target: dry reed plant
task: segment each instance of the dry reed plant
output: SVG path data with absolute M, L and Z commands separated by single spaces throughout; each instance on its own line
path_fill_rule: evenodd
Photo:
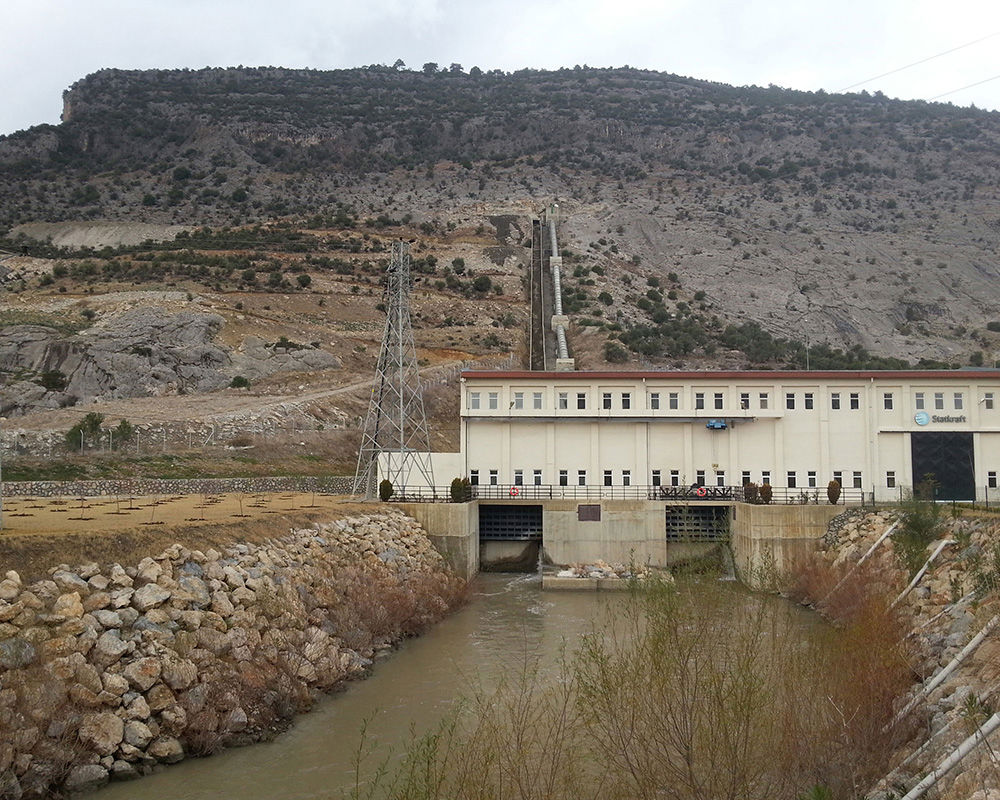
M 891 716 L 893 699 L 909 684 L 908 666 L 897 648 L 898 630 L 882 606 L 862 603 L 841 629 L 827 628 L 787 602 L 706 582 L 680 592 L 654 579 L 590 635 L 579 650 L 564 659 L 556 676 L 542 675 L 529 660 L 519 676 L 502 682 L 494 692 L 473 692 L 461 711 L 450 715 L 435 732 L 414 742 L 399 773 L 380 772 L 369 784 L 360 783 L 350 797 L 437 800 L 553 800 L 595 798 L 606 800 L 792 800 L 811 790 L 847 800 L 861 797 L 864 787 L 885 770 L 894 737 L 879 733 Z

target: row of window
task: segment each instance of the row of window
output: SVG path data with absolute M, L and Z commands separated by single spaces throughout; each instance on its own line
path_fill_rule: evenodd
M 785 484 L 786 488 L 818 488 L 817 471 L 806 471 L 803 484 L 799 482 L 800 478 L 798 471 L 786 471 Z M 665 485 L 676 487 L 681 485 L 680 470 L 669 470 L 667 474 L 668 483 L 664 483 L 664 470 L 651 470 L 651 485 L 655 487 Z M 845 475 L 849 473 L 851 488 L 863 489 L 863 476 L 861 471 L 833 471 L 832 478 L 845 487 Z M 624 469 L 620 471 L 620 486 L 632 486 L 632 471 Z M 896 471 L 885 472 L 885 488 L 897 488 Z M 998 471 L 987 471 L 987 488 L 998 488 Z M 561 469 L 558 476 L 558 486 L 569 486 L 570 470 Z M 603 486 L 613 486 L 615 474 L 613 470 L 603 470 Z M 726 486 L 726 472 L 714 470 L 715 486 Z M 576 485 L 587 486 L 587 470 L 576 470 Z M 499 471 L 491 468 L 488 472 L 488 485 L 499 485 Z M 695 485 L 706 486 L 706 470 L 696 470 Z M 531 476 L 533 485 L 543 485 L 541 469 L 534 469 Z M 524 471 L 519 469 L 514 471 L 514 486 L 524 485 Z M 752 482 L 752 472 L 742 470 L 740 483 L 744 486 Z M 470 481 L 472 485 L 480 485 L 480 470 L 470 470 Z M 760 484 L 771 484 L 771 471 L 765 470 L 760 473 Z
M 831 392 L 829 396 L 831 410 L 846 408 L 859 411 L 861 405 L 860 392 Z M 632 392 L 618 392 L 618 404 L 614 404 L 614 392 L 602 392 L 601 409 L 606 410 L 630 410 L 633 406 Z M 661 406 L 661 392 L 652 392 L 648 394 L 649 410 L 668 409 L 677 411 L 680 407 L 680 392 L 665 393 L 665 406 Z M 933 396 L 933 409 L 945 410 L 946 392 L 914 392 L 914 409 L 924 411 L 930 401 L 929 393 Z M 522 410 L 527 408 L 528 393 L 515 391 L 509 409 Z M 568 410 L 571 405 L 571 392 L 557 392 L 557 410 Z M 483 397 L 481 392 L 471 391 L 468 396 L 470 409 L 477 410 L 483 408 Z M 707 409 L 708 392 L 694 392 L 694 410 Z M 498 411 L 500 392 L 486 392 L 486 409 Z M 951 407 L 955 410 L 963 410 L 965 406 L 964 392 L 952 392 L 951 397 Z M 711 397 L 712 409 L 725 410 L 725 392 L 714 392 Z M 530 408 L 537 411 L 543 409 L 543 392 L 530 392 Z M 801 396 L 802 409 L 811 410 L 815 408 L 815 393 L 805 391 Z M 757 392 L 756 408 L 762 410 L 770 409 L 770 397 L 768 392 Z M 587 409 L 588 392 L 577 392 L 573 401 L 577 410 Z M 788 391 L 785 395 L 785 408 L 789 410 L 797 409 L 799 394 Z M 740 392 L 739 406 L 742 411 L 751 409 L 752 392 Z M 884 392 L 882 398 L 883 410 L 894 410 L 895 401 L 893 392 Z M 986 409 L 994 409 L 994 392 L 984 393 L 982 403 Z
M 818 488 L 817 471 L 806 471 L 803 484 L 799 482 L 799 474 L 795 471 L 787 471 L 785 477 L 785 487 L 790 488 Z M 663 470 L 651 470 L 651 486 L 667 485 L 676 487 L 682 485 L 680 470 L 669 470 L 665 476 Z M 603 486 L 619 485 L 624 486 L 632 486 L 632 471 L 627 469 L 619 470 L 620 481 L 615 484 L 615 470 L 603 470 Z M 863 477 L 861 471 L 852 471 L 848 473 L 852 488 L 863 489 Z M 562 468 L 558 473 L 558 486 L 569 486 L 570 471 Z M 525 471 L 517 468 L 513 475 L 513 485 L 518 486 L 525 485 Z M 716 486 L 727 486 L 725 471 L 715 470 L 713 473 Z M 576 485 L 587 486 L 587 469 L 576 470 Z M 488 485 L 499 485 L 499 471 L 491 468 L 488 472 Z M 696 470 L 694 484 L 700 486 L 706 485 L 706 470 Z M 533 485 L 543 485 L 542 469 L 534 469 L 531 476 Z M 480 469 L 470 470 L 470 484 L 481 485 Z M 760 472 L 759 482 L 763 484 L 772 484 L 772 477 L 769 469 Z M 887 471 L 886 476 L 886 487 L 896 488 L 895 471 Z M 741 476 L 742 486 L 751 483 L 753 479 L 751 471 L 742 471 Z M 844 487 L 845 471 L 833 471 L 833 478 Z M 996 473 L 990 473 L 994 480 Z M 663 483 L 666 476 L 668 483 Z

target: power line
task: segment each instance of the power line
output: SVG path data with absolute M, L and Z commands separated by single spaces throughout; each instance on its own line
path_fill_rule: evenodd
M 929 102 L 958 92 L 984 84 L 994 80 L 1000 79 L 1000 74 L 998 74 L 989 78 L 975 82 L 959 88 L 928 98 Z
M 1000 31 L 997 31 L 975 40 L 925 58 L 919 60 L 906 65 L 858 82 L 838 91 L 845 92 L 857 87 L 888 76 L 941 57 L 1000 35 Z M 945 95 L 937 95 L 940 97 Z

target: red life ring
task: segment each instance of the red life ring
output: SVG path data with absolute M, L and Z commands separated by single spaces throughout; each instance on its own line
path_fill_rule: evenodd
M 704 497 L 707 493 L 707 492 L 704 486 L 699 486 L 696 491 L 696 494 L 700 497 Z
M 519 492 L 519 491 L 516 486 L 511 488 L 509 491 L 510 496 L 513 497 L 517 497 Z

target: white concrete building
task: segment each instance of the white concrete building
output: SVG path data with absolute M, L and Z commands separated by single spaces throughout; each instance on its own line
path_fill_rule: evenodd
M 555 496 L 639 497 L 655 494 L 650 487 L 706 487 L 706 492 L 752 483 L 773 485 L 777 501 L 806 502 L 817 494 L 824 503 L 828 481 L 837 479 L 846 492 L 888 501 L 933 474 L 939 499 L 995 499 L 1000 462 L 1000 372 L 992 370 L 955 371 L 538 372 L 516 371 L 470 371 L 462 374 L 461 453 L 435 455 L 435 483 L 446 486 L 453 477 L 468 477 L 484 496 L 542 496 L 539 487 L 552 487 Z

